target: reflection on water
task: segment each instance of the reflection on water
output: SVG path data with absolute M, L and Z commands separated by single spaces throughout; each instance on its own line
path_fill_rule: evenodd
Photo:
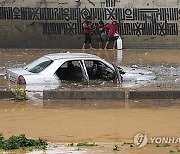
M 180 99 L 171 100 L 163 99 L 145 99 L 143 100 L 78 100 L 64 100 L 58 101 L 44 100 L 43 103 L 43 108 L 50 108 L 55 109 L 59 108 L 59 109 L 63 108 L 72 109 L 82 109 L 89 110 L 93 109 L 97 110 L 108 109 L 148 109 L 152 108 L 154 109 L 170 107 L 179 108 L 180 106 Z
M 62 101 L 43 101 L 43 108 L 64 108 L 79 109 L 83 109 L 87 110 L 94 109 L 121 109 L 125 108 L 125 101 L 109 100 L 83 100 L 79 101 L 75 100 L 64 100 Z
M 157 108 L 155 109 L 162 108 L 170 108 L 168 107 L 179 108 L 180 106 L 180 99 L 171 100 L 165 99 L 167 100 L 163 99 L 158 99 L 148 100 L 144 99 L 146 100 L 130 100 L 128 104 L 128 107 L 132 109 L 136 108 L 137 109 L 142 108 L 146 109 L 144 108 Z
M 117 64 L 119 64 L 120 65 L 123 58 L 122 51 L 123 50 L 117 50 Z
M 172 108 L 179 108 L 180 106 L 180 99 L 151 99 L 135 100 L 131 100 L 127 99 L 125 100 L 59 100 L 61 101 L 55 100 L 46 100 L 42 101 L 42 104 L 35 100 L 18 101 L 5 101 L 1 100 L 0 103 L 0 110 L 5 110 L 20 111 L 24 111 L 25 109 L 35 105 L 35 106 L 39 108 L 39 107 L 43 106 L 43 109 L 58 109 L 56 110 L 63 109 L 70 109 L 87 110 L 91 110 L 114 109 L 112 110 L 121 109 L 148 109 L 146 110 L 153 108 L 151 109 Z

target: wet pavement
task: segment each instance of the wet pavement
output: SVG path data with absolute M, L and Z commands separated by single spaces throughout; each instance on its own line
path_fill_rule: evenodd
M 42 101 L 42 92 L 35 89 L 27 92 L 29 99 L 24 101 L 12 101 L 0 100 L 0 117 L 1 121 L 0 126 L 0 132 L 2 132 L 6 138 L 12 135 L 26 134 L 27 137 L 34 138 L 40 137 L 46 139 L 51 143 L 46 152 L 49 153 L 130 153 L 168 153 L 172 150 L 177 151 L 180 145 L 173 145 L 167 148 L 158 148 L 154 145 L 148 145 L 141 149 L 135 148 L 131 148 L 128 146 L 121 146 L 120 151 L 112 151 L 114 144 L 122 145 L 125 142 L 133 142 L 134 135 L 143 131 L 147 132 L 148 136 L 161 136 L 178 137 L 180 134 L 180 127 L 179 123 L 180 115 L 180 99 L 172 100 L 127 100 L 129 99 L 122 100 L 92 101 L 85 100 L 49 101 Z M 180 89 L 180 50 L 148 50 L 123 50 L 122 52 L 118 52 L 115 50 L 95 50 L 91 51 L 87 50 L 72 50 L 69 52 L 86 52 L 95 54 L 110 62 L 114 62 L 119 65 L 127 66 L 133 68 L 139 68 L 151 71 L 156 75 L 156 79 L 148 83 L 140 82 L 141 83 L 134 82 L 134 86 L 129 87 L 125 84 L 121 86 L 109 85 L 100 85 L 100 88 L 136 89 L 160 89 L 164 90 Z M 59 52 L 66 52 L 69 50 L 51 49 L 0 49 L 0 89 L 8 89 L 15 86 L 3 78 L 7 68 L 14 68 L 21 67 L 45 54 Z M 99 146 L 90 148 L 84 147 L 70 147 L 66 145 L 70 143 L 87 142 L 96 142 Z M 70 86 L 67 88 L 85 88 L 81 85 L 73 84 L 75 85 L 66 85 L 57 88 L 64 88 Z M 15 153 L 26 153 L 27 151 L 20 150 L 22 151 L 12 151 Z M 56 143 L 59 142 L 59 145 L 53 147 L 52 143 Z M 43 151 L 34 151 L 31 153 L 43 153 Z M 95 89 L 95 84 L 91 86 Z

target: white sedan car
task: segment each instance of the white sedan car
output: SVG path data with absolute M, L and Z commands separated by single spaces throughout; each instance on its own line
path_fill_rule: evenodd
M 58 84 L 64 81 L 67 82 L 83 82 L 88 83 L 92 80 L 99 80 L 119 82 L 123 80 L 150 80 L 155 78 L 152 76 L 152 72 L 142 70 L 141 72 L 137 71 L 133 69 L 127 69 L 128 72 L 117 66 L 109 63 L 103 59 L 97 56 L 91 54 L 83 53 L 56 53 L 54 54 L 49 54 L 42 57 L 29 64 L 23 68 L 16 68 L 7 70 L 7 76 L 10 81 L 20 84 L 26 84 L 28 85 L 33 84 L 37 85 L 44 84 Z

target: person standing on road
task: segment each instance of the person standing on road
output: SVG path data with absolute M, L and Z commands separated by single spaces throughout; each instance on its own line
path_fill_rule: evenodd
M 118 32 L 116 31 L 118 30 L 117 21 L 114 19 L 113 19 L 111 24 L 105 25 L 107 26 L 104 26 L 102 30 L 108 29 L 109 30 L 108 35 L 108 40 L 107 41 L 104 49 L 107 49 L 108 46 L 110 41 L 113 41 L 113 49 L 117 48 L 116 47 L 116 42 L 119 36 Z
M 82 49 L 85 49 L 86 44 L 89 43 L 90 50 L 91 49 L 95 49 L 93 48 L 92 48 L 91 41 L 91 37 L 93 30 L 91 22 L 91 17 L 89 16 L 88 15 L 83 23 L 83 28 L 84 42 Z
M 102 49 L 103 44 L 103 40 L 102 35 L 104 31 L 103 30 L 104 24 L 102 20 L 100 20 L 98 26 L 96 28 L 96 33 L 98 37 L 99 43 L 99 49 Z

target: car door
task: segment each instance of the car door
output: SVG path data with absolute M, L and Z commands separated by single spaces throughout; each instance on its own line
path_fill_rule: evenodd
M 84 61 L 85 60 L 81 60 L 80 63 L 81 68 L 83 77 L 84 78 L 84 82 L 85 84 L 89 84 L 89 78 L 86 68 Z
M 85 72 L 86 70 L 89 80 L 89 82 L 92 83 L 98 84 L 98 83 L 106 81 L 110 82 L 114 80 L 115 76 L 115 71 L 110 67 L 101 61 L 97 60 L 84 60 L 84 64 L 86 69 Z
M 65 81 L 65 82 L 69 81 L 67 82 L 82 82 L 87 81 L 88 83 L 88 77 L 85 71 L 84 65 L 82 61 L 83 60 L 69 60 L 65 62 L 57 69 L 57 71 L 55 73 L 57 77 L 58 77 L 61 82 Z

